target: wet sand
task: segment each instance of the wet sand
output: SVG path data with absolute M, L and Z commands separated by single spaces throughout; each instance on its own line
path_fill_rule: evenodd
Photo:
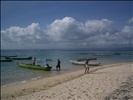
M 2 100 L 63 100 L 111 100 L 114 98 L 124 100 L 126 100 L 122 98 L 128 98 L 128 100 L 129 100 L 133 97 L 132 93 L 133 85 L 132 87 L 133 77 L 132 79 L 133 71 L 133 63 L 129 62 L 131 63 L 122 63 L 106 65 L 98 67 L 92 68 L 90 68 L 90 73 L 88 74 L 84 74 L 84 70 L 81 70 L 56 76 L 54 77 L 47 78 L 36 80 L 21 84 L 17 84 L 12 86 L 2 87 L 1 90 L 1 96 Z M 123 87 L 124 85 L 124 89 L 122 89 Z M 123 93 L 125 94 L 127 95 L 123 95 Z

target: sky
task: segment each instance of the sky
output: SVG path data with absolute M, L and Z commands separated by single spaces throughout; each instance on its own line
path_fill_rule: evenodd
M 133 45 L 133 2 L 131 1 L 1 1 L 1 48 L 4 49 L 99 49 L 103 49 L 124 48 L 131 48 Z

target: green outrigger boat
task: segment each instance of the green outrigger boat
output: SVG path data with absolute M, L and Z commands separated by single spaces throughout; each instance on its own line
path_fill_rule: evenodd
M 27 64 L 19 62 L 17 62 L 20 67 L 31 69 L 38 70 L 50 71 L 52 67 L 43 66 L 37 65 Z

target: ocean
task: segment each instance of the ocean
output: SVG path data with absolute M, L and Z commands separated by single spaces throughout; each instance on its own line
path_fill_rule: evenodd
M 1 85 L 4 86 L 10 85 L 18 83 L 22 83 L 33 80 L 50 77 L 53 76 L 58 75 L 77 70 L 84 69 L 84 66 L 80 65 L 74 65 L 69 61 L 72 60 L 76 60 L 82 58 L 97 58 L 96 62 L 100 62 L 102 65 L 114 63 L 129 62 L 133 62 L 133 52 L 131 51 L 96 51 L 78 50 L 1 50 L 1 54 L 1 59 L 5 59 L 2 56 L 16 56 L 17 54 L 17 57 L 28 57 L 30 56 L 38 58 L 36 59 L 40 59 L 47 58 L 53 60 L 48 62 L 49 65 L 52 66 L 52 70 L 50 71 L 35 70 L 23 68 L 18 66 L 17 64 L 17 60 L 13 60 L 12 62 L 1 62 Z M 57 59 L 60 59 L 61 63 L 61 71 L 56 71 Z M 20 62 L 28 63 L 32 63 L 32 60 L 21 60 Z M 45 62 L 37 61 L 37 64 L 45 64 Z M 96 66 L 94 67 L 98 67 L 100 66 Z

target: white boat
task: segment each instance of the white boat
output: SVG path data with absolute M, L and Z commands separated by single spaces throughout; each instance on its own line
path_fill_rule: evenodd
M 93 54 L 93 56 L 111 56 L 111 54 Z
M 71 63 L 75 65 L 84 65 L 85 63 L 85 61 L 82 61 L 70 60 Z M 98 62 L 94 62 L 90 61 L 89 64 L 91 66 L 99 66 L 101 64 Z
M 84 65 L 85 63 L 85 61 L 82 61 L 70 60 L 71 63 L 77 65 Z

